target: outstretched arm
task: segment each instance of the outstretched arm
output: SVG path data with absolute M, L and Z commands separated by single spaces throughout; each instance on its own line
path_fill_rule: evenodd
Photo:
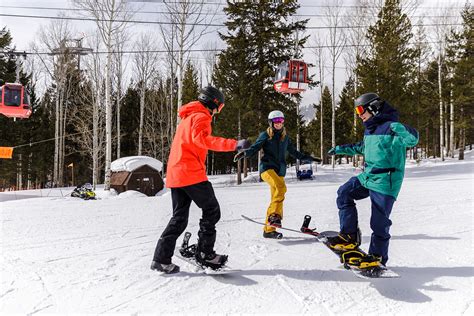
M 339 145 L 335 147 L 330 149 L 327 154 L 334 155 L 347 155 L 352 156 L 358 154 L 363 155 L 364 153 L 364 142 L 362 141 L 354 144 L 351 144 Z
M 395 122 L 390 125 L 391 130 L 395 133 L 395 135 L 399 137 L 403 144 L 407 147 L 412 147 L 418 144 L 419 138 L 418 131 L 411 127 L 398 122 Z
M 308 160 L 312 161 L 314 160 L 312 156 L 308 155 L 302 153 L 297 150 L 296 149 L 290 139 L 288 137 L 288 145 L 287 150 L 290 155 L 297 159 L 304 160 Z
M 247 157 L 251 157 L 261 149 L 264 143 L 268 138 L 268 134 L 266 132 L 262 132 L 258 137 L 254 144 L 244 151 L 244 156 Z
M 192 136 L 193 143 L 202 148 L 207 149 L 214 151 L 219 151 L 224 152 L 235 151 L 237 144 L 237 140 L 232 139 L 228 139 L 220 137 L 216 137 L 211 135 L 212 130 L 208 119 L 204 117 L 198 117 L 193 127 Z

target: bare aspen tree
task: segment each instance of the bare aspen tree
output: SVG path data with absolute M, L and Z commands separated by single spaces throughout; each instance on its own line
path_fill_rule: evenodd
M 318 72 L 318 77 L 319 77 L 317 81 L 320 81 L 319 88 L 320 86 L 320 105 L 319 112 L 320 122 L 320 156 L 322 160 L 321 164 L 324 164 L 325 151 L 324 146 L 324 124 L 323 119 L 324 107 L 322 95 L 323 95 L 324 79 L 325 72 L 324 71 L 325 66 L 324 57 L 323 41 L 318 33 L 311 39 L 312 43 L 315 48 L 313 48 L 313 52 L 315 56 L 317 70 Z
M 93 187 L 95 188 L 99 182 L 100 170 L 100 162 L 103 158 L 105 154 L 105 131 L 104 127 L 105 119 L 105 107 L 103 103 L 104 97 L 104 89 L 103 85 L 105 78 L 102 70 L 103 70 L 104 61 L 101 54 L 93 54 L 91 58 L 86 59 L 87 76 L 90 81 L 90 88 L 91 92 L 89 102 L 91 106 L 92 128 L 92 148 L 87 147 L 87 135 L 81 135 L 84 139 L 83 143 L 85 144 L 87 151 L 91 154 L 92 162 L 92 175 Z M 97 32 L 96 35 L 90 39 L 90 45 L 97 53 L 101 48 L 101 41 L 100 36 Z
M 174 52 L 173 47 L 176 45 L 177 54 L 170 54 L 176 66 L 176 70 L 178 90 L 177 95 L 177 105 L 178 111 L 182 104 L 183 84 L 183 78 L 185 65 L 189 57 L 190 49 L 195 46 L 202 37 L 209 32 L 209 24 L 205 23 L 211 20 L 217 11 L 218 5 L 213 12 L 204 9 L 211 7 L 205 5 L 205 0 L 180 0 L 182 1 L 164 2 L 168 14 L 165 17 L 169 23 L 168 25 L 160 25 L 160 29 L 164 40 L 164 44 L 169 52 Z M 179 124 L 179 116 L 176 123 Z
M 208 84 L 212 85 L 213 81 L 212 76 L 214 72 L 215 67 L 217 63 L 217 55 L 218 51 L 216 42 L 208 42 L 204 47 L 204 52 L 202 53 L 204 60 L 204 70 L 205 76 L 207 83 Z
M 86 11 L 88 15 L 92 16 L 95 20 L 96 25 L 107 52 L 106 56 L 105 71 L 105 97 L 106 119 L 106 146 L 105 173 L 104 190 L 110 190 L 110 185 L 112 150 L 112 114 L 111 93 L 112 71 L 112 59 L 114 48 L 114 38 L 118 33 L 122 32 L 133 15 L 132 11 L 128 8 L 126 0 L 73 0 L 76 6 Z
M 446 41 L 447 31 L 449 29 L 441 24 L 447 24 L 448 21 L 446 16 L 441 16 L 436 19 L 435 24 L 435 38 L 436 46 L 438 57 L 438 91 L 439 113 L 439 122 L 440 126 L 439 135 L 439 142 L 440 156 L 442 161 L 444 161 L 446 152 L 445 143 L 445 132 L 446 134 L 445 125 L 445 107 L 442 93 L 443 89 L 443 78 L 446 74 L 443 74 L 443 67 L 445 63 Z
M 140 102 L 139 134 L 138 145 L 138 155 L 142 155 L 143 143 L 143 131 L 145 108 L 145 96 L 149 81 L 151 77 L 154 73 L 157 65 L 158 55 L 156 52 L 155 39 L 149 34 L 141 34 L 138 40 L 136 41 L 135 46 L 138 53 L 134 55 L 134 74 L 139 88 Z
M 370 20 L 375 19 L 374 15 L 371 19 L 368 10 L 369 5 L 367 0 L 358 0 L 354 2 L 354 7 L 349 11 L 346 19 L 348 26 L 355 26 L 346 30 L 346 40 L 349 48 L 345 50 L 344 59 L 347 66 L 346 69 L 348 76 L 353 78 L 354 82 L 354 99 L 358 97 L 359 93 L 358 89 L 359 81 L 358 75 L 355 70 L 357 66 L 358 60 L 366 54 L 367 35 L 367 27 L 371 24 Z M 353 119 L 353 127 L 352 132 L 354 139 L 356 138 L 358 119 L 357 115 L 354 110 Z M 354 155 L 353 160 L 353 165 L 357 167 L 358 155 Z M 366 27 L 360 27 L 361 21 L 365 21 L 364 23 Z
M 63 181 L 64 141 L 65 112 L 64 108 L 68 90 L 66 86 L 68 69 L 68 64 L 71 57 L 68 53 L 66 42 L 72 38 L 72 30 L 68 20 L 60 20 L 52 22 L 46 27 L 41 28 L 38 35 L 39 42 L 36 48 L 39 50 L 45 50 L 51 53 L 47 56 L 37 55 L 40 60 L 44 70 L 55 84 L 56 88 L 55 109 L 55 146 L 53 164 L 53 184 L 63 186 Z
M 342 15 L 343 11 L 342 4 L 342 0 L 335 0 L 330 2 L 328 6 L 325 9 L 325 23 L 329 28 L 329 36 L 328 41 L 330 60 L 331 58 L 332 76 L 332 122 L 331 143 L 332 147 L 336 147 L 335 134 L 336 132 L 335 127 L 336 114 L 335 116 L 336 102 L 335 80 L 336 74 L 336 64 L 338 60 L 343 52 L 346 39 L 344 33 L 338 28 L 343 25 L 343 19 Z M 335 158 L 333 155 L 331 161 L 333 168 L 335 164 Z
M 129 38 L 129 33 L 125 30 L 123 32 L 116 34 L 115 39 L 115 50 L 113 55 L 114 57 L 113 62 L 114 66 L 113 70 L 114 78 L 114 83 L 116 95 L 116 136 L 117 140 L 116 151 L 116 158 L 121 158 L 121 102 L 124 96 L 124 92 L 126 88 L 126 82 L 127 82 L 124 78 L 126 71 L 128 63 L 128 59 L 125 57 L 124 50 L 127 45 Z

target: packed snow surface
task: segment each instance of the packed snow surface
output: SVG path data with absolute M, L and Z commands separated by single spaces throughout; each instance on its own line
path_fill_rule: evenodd
M 266 184 L 257 182 L 257 174 L 251 174 L 240 187 L 235 184 L 235 175 L 211 176 L 223 216 L 217 226 L 216 252 L 229 254 L 229 265 L 242 271 L 227 275 L 207 275 L 199 272 L 194 266 L 174 258 L 183 271 L 175 275 L 163 275 L 149 269 L 156 243 L 172 213 L 170 192 L 166 189 L 160 196 L 148 197 L 139 194 L 113 195 L 98 189 L 99 201 L 88 201 L 67 197 L 68 189 L 29 193 L 4 193 L 0 208 L 1 231 L 0 252 L 1 281 L 0 296 L 0 314 L 72 313 L 89 314 L 204 314 L 246 314 L 385 315 L 474 315 L 474 270 L 473 239 L 474 155 L 469 151 L 464 161 L 450 160 L 428 160 L 420 163 L 408 162 L 405 182 L 393 210 L 389 267 L 402 276 L 397 279 L 362 279 L 343 269 L 336 256 L 312 237 L 285 231 L 283 240 L 270 240 L 262 238 L 262 227 L 242 219 L 241 213 L 260 221 L 264 218 L 270 195 Z M 289 168 L 283 225 L 298 229 L 307 213 L 312 216 L 312 225 L 321 230 L 337 230 L 339 224 L 335 200 L 338 186 L 361 171 L 343 164 L 334 170 L 329 166 L 319 166 L 313 181 L 296 181 L 293 170 Z M 370 201 L 366 199 L 357 203 L 359 210 L 359 224 L 363 233 L 362 248 L 367 249 L 370 237 Z M 193 233 L 192 241 L 196 240 L 200 211 L 193 203 L 187 230 Z
M 128 171 L 130 172 L 144 165 L 148 165 L 158 171 L 161 171 L 163 166 L 162 162 L 154 158 L 146 156 L 131 156 L 127 157 L 123 157 L 116 160 L 111 163 L 111 169 L 113 172 Z

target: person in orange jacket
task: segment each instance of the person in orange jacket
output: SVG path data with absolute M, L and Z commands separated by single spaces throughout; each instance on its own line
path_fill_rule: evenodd
M 198 101 L 191 102 L 181 107 L 179 114 L 181 121 L 178 127 L 172 144 L 168 161 L 166 177 L 166 187 L 171 188 L 171 193 L 173 209 L 173 215 L 158 241 L 154 254 L 151 269 L 169 274 L 179 272 L 179 266 L 171 262 L 178 237 L 183 233 L 187 226 L 191 202 L 195 202 L 198 207 L 202 209 L 202 217 L 199 224 L 198 241 L 195 253 L 195 260 L 202 265 L 214 269 L 222 267 L 227 262 L 227 256 L 216 254 L 214 250 L 216 235 L 215 225 L 220 220 L 220 208 L 212 186 L 207 177 L 205 163 L 208 150 L 226 152 L 245 149 L 251 145 L 248 140 L 236 140 L 212 136 L 211 120 L 213 115 L 220 112 L 224 106 L 224 96 L 222 92 L 211 86 L 202 89 L 198 97 Z

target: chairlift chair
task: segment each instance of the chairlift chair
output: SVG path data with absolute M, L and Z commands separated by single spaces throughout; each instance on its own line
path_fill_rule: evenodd
M 278 66 L 275 76 L 274 83 L 274 89 L 281 93 L 294 94 L 302 92 L 307 90 L 309 84 L 308 71 L 308 66 L 303 60 L 291 59 L 291 60 L 284 62 Z
M 12 118 L 29 118 L 32 113 L 29 97 L 27 90 L 24 86 L 18 83 L 6 83 L 0 87 L 0 113 L 7 117 Z
M 303 169 L 297 170 L 296 175 L 298 180 L 313 180 L 313 173 L 312 162 L 309 162 L 310 166 L 309 169 Z

